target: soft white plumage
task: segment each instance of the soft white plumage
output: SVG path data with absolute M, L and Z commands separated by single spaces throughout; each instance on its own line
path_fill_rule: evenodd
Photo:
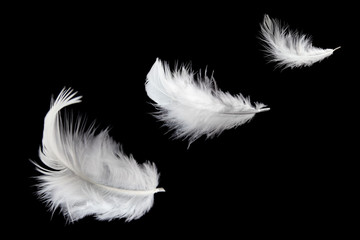
M 69 118 L 63 118 L 59 115 L 59 111 L 66 106 L 80 102 L 81 97 L 75 95 L 71 89 L 63 89 L 51 107 L 45 118 L 42 145 L 38 155 L 45 167 L 35 163 L 42 175 L 38 176 L 40 182 L 38 194 L 47 204 L 53 212 L 59 207 L 69 221 L 75 221 L 89 215 L 93 215 L 100 220 L 111 220 L 117 218 L 124 218 L 128 221 L 139 218 L 152 207 L 155 193 L 165 190 L 161 188 L 157 188 L 159 175 L 154 164 L 147 162 L 141 165 L 136 162 L 132 156 L 126 156 L 121 150 L 119 145 L 110 138 L 106 129 L 96 135 L 93 124 L 88 130 L 84 131 L 84 123 L 79 119 L 73 124 Z
M 155 116 L 162 121 L 171 129 L 174 130 L 174 138 L 187 138 L 190 144 L 201 136 L 212 137 L 219 134 L 223 131 L 243 124 L 251 119 L 255 114 L 269 109 L 263 104 L 255 102 L 255 106 L 251 105 L 249 98 L 245 98 L 240 94 L 233 96 L 227 92 L 223 92 L 217 89 L 214 79 L 206 77 L 195 81 L 193 72 L 184 66 L 172 72 L 167 64 L 157 59 L 147 76 L 146 85 L 146 91 L 149 97 L 156 103 L 155 105 L 159 110 Z
M 316 62 L 318 62 L 333 54 L 333 52 L 339 48 L 331 49 L 323 49 L 312 46 L 311 38 L 308 36 L 299 34 L 295 31 L 289 30 L 287 26 L 282 26 L 278 20 L 272 19 L 267 15 L 265 13 L 264 19 L 261 25 L 261 39 L 264 43 L 265 51 L 270 61 L 276 62 L 279 67 L 286 68 L 290 68 L 306 66 L 310 66 Z

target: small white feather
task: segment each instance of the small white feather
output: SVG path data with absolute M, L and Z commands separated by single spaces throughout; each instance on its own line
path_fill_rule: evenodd
M 265 13 L 264 19 L 261 25 L 261 40 L 265 43 L 264 45 L 267 56 L 272 62 L 276 62 L 278 67 L 287 68 L 291 68 L 309 66 L 326 58 L 333 54 L 334 51 L 340 48 L 340 47 L 333 49 L 323 49 L 312 46 L 311 38 L 309 36 L 300 34 L 295 31 L 289 30 L 287 26 L 282 26 L 278 20 L 272 19 L 267 15 Z
M 250 102 L 249 98 L 245 98 L 240 94 L 233 96 L 229 93 L 218 90 L 214 79 L 206 77 L 197 81 L 194 78 L 194 73 L 189 69 L 184 66 L 172 72 L 167 64 L 157 59 L 147 76 L 146 83 L 146 91 L 149 97 L 156 103 L 155 105 L 158 109 L 156 117 L 165 123 L 170 129 L 174 130 L 173 138 L 184 138 L 189 140 L 189 145 L 194 141 L 203 135 L 210 137 L 218 135 L 225 130 L 236 127 L 250 120 L 257 113 L 268 110 L 264 104 L 258 103 L 253 106 Z
M 38 155 L 45 167 L 35 164 L 42 175 L 38 176 L 39 182 L 38 196 L 47 203 L 52 212 L 59 208 L 70 222 L 75 221 L 89 215 L 93 215 L 100 220 L 110 220 L 118 218 L 124 218 L 128 221 L 139 218 L 151 208 L 153 204 L 154 193 L 164 191 L 162 188 L 157 188 L 159 175 L 154 164 L 147 162 L 141 165 L 136 162 L 132 156 L 126 156 L 118 144 L 111 139 L 106 129 L 96 135 L 93 126 L 85 131 L 83 122 L 78 118 L 74 125 L 69 118 L 62 119 L 58 112 L 66 106 L 80 102 L 81 97 L 76 95 L 71 89 L 63 89 L 45 117 L 42 145 Z

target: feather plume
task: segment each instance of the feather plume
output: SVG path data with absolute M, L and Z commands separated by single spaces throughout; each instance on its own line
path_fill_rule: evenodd
M 287 26 L 282 26 L 279 20 L 269 18 L 271 17 L 265 14 L 261 27 L 261 33 L 260 38 L 264 43 L 265 51 L 271 62 L 276 62 L 278 67 L 287 68 L 293 68 L 297 67 L 310 66 L 316 62 L 319 62 L 333 54 L 334 51 L 340 48 L 340 47 L 333 49 L 323 49 L 312 46 L 311 38 L 309 36 L 300 34 L 298 32 L 289 30 Z
M 205 77 L 196 81 L 192 71 L 184 66 L 172 72 L 167 64 L 157 59 L 147 76 L 145 88 L 148 95 L 156 104 L 158 111 L 155 115 L 159 120 L 163 121 L 165 125 L 174 131 L 173 137 L 188 139 L 189 145 L 201 136 L 205 135 L 209 138 L 218 135 L 225 130 L 236 127 L 250 120 L 257 113 L 268 110 L 264 104 L 258 103 L 254 106 L 250 103 L 250 99 L 244 97 L 240 94 L 233 96 L 228 93 L 218 90 L 214 78 Z
M 93 215 L 99 220 L 110 220 L 123 217 L 127 221 L 139 218 L 152 207 L 154 199 L 154 193 L 164 191 L 162 188 L 157 188 L 159 175 L 154 164 L 147 162 L 141 165 L 136 162 L 132 156 L 126 156 L 118 144 L 112 140 L 108 134 L 108 130 L 104 130 L 96 135 L 94 125 L 90 126 L 88 130 L 84 131 L 84 121 L 78 118 L 75 124 L 68 118 L 63 118 L 58 114 L 62 108 L 80 102 L 81 96 L 77 96 L 71 89 L 63 89 L 55 101 L 52 100 L 51 107 L 45 118 L 42 143 L 42 147 L 39 152 L 39 156 L 44 166 L 34 163 L 42 174 L 36 178 L 40 181 L 38 193 L 39 197 L 44 200 L 53 212 L 59 207 L 69 221 L 75 221 L 89 215 Z

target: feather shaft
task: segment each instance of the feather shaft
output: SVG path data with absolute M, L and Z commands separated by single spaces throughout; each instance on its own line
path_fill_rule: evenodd
M 143 195 L 152 195 L 159 192 L 165 192 L 165 189 L 163 188 L 159 188 L 148 190 L 130 190 L 117 188 L 111 187 L 104 185 L 96 183 L 92 183 L 95 184 L 97 186 L 104 188 L 108 190 L 114 191 L 118 192 L 122 194 L 133 195 L 138 195 L 136 196 Z
M 238 115 L 249 115 L 258 113 L 268 111 L 271 109 L 269 108 L 261 108 L 263 109 L 259 109 L 251 111 L 237 112 L 224 112 L 220 114 L 223 114 Z

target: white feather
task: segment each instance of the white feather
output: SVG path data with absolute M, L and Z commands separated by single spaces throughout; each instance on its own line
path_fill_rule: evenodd
M 171 129 L 174 130 L 173 138 L 185 138 L 189 140 L 189 145 L 198 138 L 203 135 L 210 137 L 220 134 L 224 130 L 236 127 L 248 121 L 257 113 L 262 111 L 269 110 L 264 104 L 258 103 L 252 106 L 249 99 L 244 97 L 240 94 L 233 96 L 226 92 L 223 92 L 217 89 L 214 79 L 206 77 L 195 81 L 193 72 L 184 66 L 172 72 L 167 64 L 157 59 L 147 76 L 146 85 L 146 91 L 149 97 L 156 103 L 155 105 L 159 110 L 155 116 L 162 121 Z
M 154 164 L 147 162 L 141 165 L 136 162 L 132 156 L 126 156 L 120 148 L 119 144 L 113 141 L 108 134 L 108 130 L 104 130 L 96 135 L 93 125 L 88 130 L 84 131 L 84 122 L 79 119 L 73 124 L 69 118 L 61 118 L 59 111 L 66 106 L 80 102 L 81 97 L 75 95 L 71 89 L 63 89 L 45 117 L 42 145 L 38 155 L 46 168 L 35 163 L 42 175 L 38 176 L 40 182 L 38 194 L 47 204 L 53 212 L 59 207 L 69 221 L 75 221 L 89 215 L 93 215 L 100 220 L 110 220 L 118 218 L 124 218 L 128 221 L 139 218 L 151 208 L 153 204 L 154 193 L 165 190 L 161 188 L 157 188 L 159 175 Z
M 261 25 L 261 39 L 264 43 L 265 51 L 270 61 L 276 62 L 278 67 L 286 68 L 290 68 L 306 66 L 310 66 L 316 62 L 318 62 L 333 54 L 334 51 L 340 48 L 340 47 L 333 49 L 323 49 L 312 46 L 311 38 L 308 36 L 299 34 L 295 31 L 289 30 L 287 26 L 282 26 L 278 20 L 272 19 L 267 15 L 265 13 L 264 19 Z

